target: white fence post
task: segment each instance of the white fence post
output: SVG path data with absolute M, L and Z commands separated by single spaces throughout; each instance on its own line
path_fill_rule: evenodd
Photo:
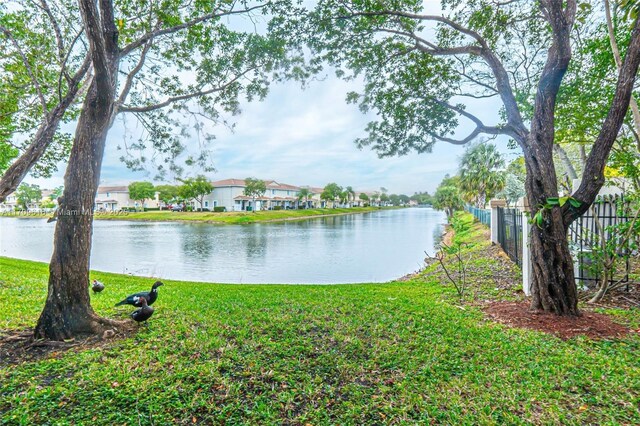
M 532 269 L 531 254 L 529 244 L 531 225 L 529 222 L 529 218 L 527 214 L 529 207 L 526 197 L 519 199 L 515 207 L 521 211 L 522 217 L 522 265 L 521 269 L 522 273 L 522 285 L 523 291 L 526 296 L 530 296 L 531 292 L 532 276 Z
M 526 296 L 530 296 L 531 292 L 532 277 L 531 264 L 531 253 L 529 247 L 529 238 L 531 229 L 531 225 L 529 222 L 529 218 L 522 212 L 522 250 L 523 248 L 522 268 L 523 290 Z
M 490 200 L 491 215 L 490 219 L 491 221 L 490 230 L 491 240 L 492 244 L 498 244 L 498 214 L 497 210 L 499 206 L 503 208 L 506 206 L 506 201 L 499 199 Z

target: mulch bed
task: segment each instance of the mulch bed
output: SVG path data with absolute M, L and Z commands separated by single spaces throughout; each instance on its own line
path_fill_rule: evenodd
M 585 336 L 595 340 L 604 339 L 615 339 L 623 337 L 633 331 L 622 325 L 616 323 L 607 315 L 583 311 L 581 317 L 559 317 L 553 314 L 537 311 L 530 311 L 528 302 L 509 302 L 500 301 L 487 303 L 484 308 L 485 313 L 494 321 L 511 327 L 531 329 L 555 335 L 564 340 L 579 336 Z

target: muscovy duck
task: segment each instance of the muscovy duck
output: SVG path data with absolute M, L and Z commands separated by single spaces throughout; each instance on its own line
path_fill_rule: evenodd
M 94 293 L 98 293 L 104 290 L 105 286 L 103 283 L 95 279 L 94 279 L 92 283 L 92 291 L 93 289 Z
M 136 310 L 130 315 L 132 319 L 139 323 L 145 321 L 151 317 L 155 309 L 147 304 L 146 298 L 140 296 L 139 301 L 141 307 Z
M 163 283 L 157 280 L 153 285 L 150 292 L 139 292 L 128 296 L 123 300 L 116 304 L 115 306 L 119 306 L 127 304 L 132 305 L 138 307 L 142 307 L 141 298 L 145 298 L 148 305 L 152 305 L 158 297 L 158 292 L 157 288 L 163 285 Z

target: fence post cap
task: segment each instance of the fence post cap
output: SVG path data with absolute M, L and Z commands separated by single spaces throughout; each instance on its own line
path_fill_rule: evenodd
M 516 203 L 516 208 L 523 210 L 528 210 L 530 206 L 528 201 L 527 197 L 521 197 Z
M 504 207 L 506 206 L 506 201 L 502 199 L 492 199 L 489 204 L 491 208 Z

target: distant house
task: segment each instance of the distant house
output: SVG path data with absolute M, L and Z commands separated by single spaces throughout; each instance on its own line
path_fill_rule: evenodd
M 54 202 L 56 202 L 56 200 L 53 200 L 53 196 L 54 190 L 48 189 L 42 189 L 41 192 L 43 201 L 45 199 L 49 199 L 53 201 Z
M 267 208 L 279 207 L 284 209 L 289 208 L 298 208 L 298 193 L 301 188 L 297 186 L 279 183 L 275 181 L 265 181 L 267 189 L 265 196 L 268 200 Z
M 205 196 L 203 200 L 204 204 L 203 208 L 213 210 L 214 207 L 225 207 L 227 211 L 238 211 L 243 210 L 240 206 L 236 206 L 235 197 L 242 196 L 245 186 L 244 180 L 238 179 L 226 179 L 210 183 L 213 185 L 214 189 L 211 193 Z
M 15 210 L 17 205 L 17 197 L 15 193 L 11 193 L 5 198 L 4 202 L 0 203 L 0 212 L 10 212 Z
M 309 198 L 309 202 L 306 208 L 324 208 L 328 206 L 326 200 L 321 199 L 321 195 L 324 191 L 324 188 L 314 187 L 303 187 L 308 189 L 313 194 Z
M 280 183 L 273 180 L 265 180 L 266 192 L 260 197 L 256 198 L 254 207 L 253 198 L 243 194 L 246 186 L 244 179 L 226 179 L 210 183 L 215 187 L 212 193 L 204 197 L 204 208 L 212 209 L 216 207 L 225 207 L 227 211 L 243 211 L 249 208 L 257 210 L 273 209 L 275 206 L 284 209 L 298 207 L 298 199 L 297 197 L 300 187 L 292 185 Z
M 124 208 L 138 208 L 142 207 L 149 208 L 156 208 L 160 206 L 159 193 L 156 192 L 154 199 L 149 199 L 145 200 L 144 205 L 140 205 L 140 202 L 136 200 L 132 200 L 129 196 L 129 191 L 128 186 L 102 186 L 97 189 L 95 204 L 95 209 L 99 211 L 116 211 L 121 210 Z
M 15 193 L 10 193 L 6 198 L 4 202 L 0 203 L 0 212 L 11 212 L 15 210 L 19 207 L 17 197 Z M 41 211 L 41 202 L 46 199 L 50 199 L 53 192 L 52 190 L 42 189 L 42 199 L 36 202 L 32 202 L 27 204 L 27 211 Z M 54 202 L 56 205 L 57 203 L 55 200 Z

